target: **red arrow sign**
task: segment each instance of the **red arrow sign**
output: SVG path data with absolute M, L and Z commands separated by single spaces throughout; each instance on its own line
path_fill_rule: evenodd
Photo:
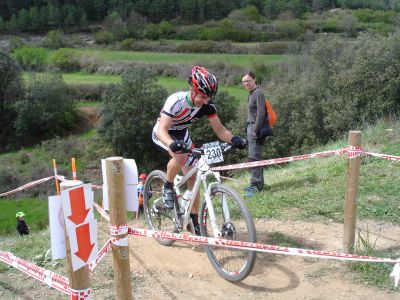
M 82 225 L 75 228 L 76 236 L 77 237 L 78 251 L 74 254 L 76 255 L 84 261 L 87 262 L 88 258 L 89 258 L 95 244 L 91 244 L 90 235 L 90 228 L 89 223 L 87 223 Z
M 72 222 L 76 224 L 80 224 L 84 222 L 87 216 L 90 209 L 86 209 L 85 202 L 84 190 L 83 187 L 79 187 L 79 188 L 71 190 L 69 192 L 71 211 L 71 215 L 67 217 L 72 221 Z

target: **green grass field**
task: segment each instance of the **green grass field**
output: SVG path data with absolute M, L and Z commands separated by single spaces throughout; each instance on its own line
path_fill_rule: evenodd
M 265 55 L 243 54 L 219 54 L 179 53 L 142 52 L 134 51 L 106 50 L 108 49 L 76 49 L 80 54 L 96 56 L 98 59 L 106 61 L 135 61 L 149 63 L 185 64 L 197 64 L 204 65 L 221 63 L 240 66 L 244 68 L 250 68 L 255 63 L 272 64 L 282 62 L 289 60 L 293 56 L 287 55 Z
M 63 73 L 62 76 L 65 83 L 70 84 L 106 84 L 121 83 L 121 76 L 117 75 L 105 75 L 89 73 L 81 72 L 76 72 L 74 73 Z M 165 88 L 170 93 L 181 90 L 186 90 L 188 87 L 187 81 L 185 80 L 169 77 L 158 77 L 158 84 Z M 235 97 L 240 101 L 246 101 L 248 93 L 244 88 L 237 86 L 219 85 L 219 91 L 224 91 Z M 24 75 L 24 80 L 27 81 L 29 80 L 29 73 L 25 72 Z
M 23 211 L 26 215 L 24 218 L 27 225 L 31 227 L 32 232 L 41 230 L 47 228 L 48 224 L 48 206 L 47 199 L 29 198 L 20 198 L 14 199 L 0 198 L 0 235 L 7 234 L 18 234 L 16 227 L 16 212 Z

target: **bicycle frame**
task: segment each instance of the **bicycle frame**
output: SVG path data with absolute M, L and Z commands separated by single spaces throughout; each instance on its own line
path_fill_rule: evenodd
M 174 182 L 174 186 L 176 194 L 178 198 L 182 196 L 180 189 L 195 173 L 196 175 L 195 182 L 193 186 L 192 195 L 189 205 L 184 213 L 183 224 L 181 225 L 186 226 L 189 222 L 190 212 L 192 208 L 195 198 L 200 189 L 200 183 L 203 182 L 204 192 L 204 197 L 207 204 L 208 212 L 210 216 L 214 237 L 220 237 L 222 236 L 221 232 L 218 227 L 211 198 L 211 192 L 212 188 L 216 185 L 221 184 L 221 180 L 219 172 L 212 171 L 209 165 L 206 161 L 203 154 L 198 160 L 194 167 L 189 170 L 188 173 L 183 176 L 177 175 Z M 218 181 L 207 184 L 207 177 L 211 175 Z M 230 221 L 229 210 L 223 209 L 225 218 Z M 223 198 L 223 207 L 227 206 Z

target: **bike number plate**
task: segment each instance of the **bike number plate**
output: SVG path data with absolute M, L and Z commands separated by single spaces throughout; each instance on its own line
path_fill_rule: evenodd
M 219 144 L 219 142 L 212 142 L 210 143 L 203 144 L 204 150 L 205 158 L 208 164 L 218 163 L 219 162 L 224 162 L 222 150 Z

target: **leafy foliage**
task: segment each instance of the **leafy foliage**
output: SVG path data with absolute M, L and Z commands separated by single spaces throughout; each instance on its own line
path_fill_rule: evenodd
M 62 48 L 54 52 L 50 58 L 50 63 L 57 67 L 61 70 L 63 71 L 70 72 L 78 70 L 80 67 L 80 57 L 76 50 L 68 48 Z
M 21 47 L 23 48 L 16 49 L 13 54 L 13 56 L 20 65 L 20 66 L 26 70 L 33 71 L 39 71 L 43 69 L 46 63 L 47 58 L 47 54 L 45 49 L 40 47 Z
M 122 76 L 122 84 L 108 86 L 102 97 L 104 105 L 102 113 L 102 125 L 99 131 L 102 136 L 113 148 L 117 155 L 121 155 L 126 158 L 131 157 L 143 164 L 142 168 L 149 170 L 161 162 L 160 153 L 152 142 L 152 130 L 160 110 L 167 96 L 167 91 L 156 84 L 156 78 L 154 74 L 145 69 L 139 68 L 132 68 L 126 70 Z
M 318 41 L 309 53 L 311 60 L 305 58 L 296 65 L 288 68 L 286 78 L 276 78 L 270 83 L 269 90 L 273 105 L 278 111 L 279 121 L 275 129 L 275 136 L 273 140 L 273 148 L 280 155 L 285 155 L 307 149 L 314 145 L 323 144 L 342 135 L 346 131 L 359 128 L 362 124 L 375 122 L 378 118 L 392 114 L 397 115 L 400 111 L 400 101 L 398 92 L 400 88 L 400 58 L 398 50 L 400 46 L 400 35 L 396 34 L 388 38 L 374 38 L 367 36 L 358 38 L 353 44 L 330 38 L 324 38 Z
M 15 123 L 16 131 L 19 140 L 22 145 L 28 145 L 46 139 L 65 134 L 72 128 L 76 117 L 73 107 L 73 102 L 66 92 L 66 87 L 60 75 L 52 74 L 37 74 L 30 79 L 26 92 L 25 98 L 16 104 L 16 110 L 18 115 Z
M 1 139 L 0 147 L 0 151 L 9 149 L 15 141 L 15 131 L 13 126 L 16 116 L 15 108 L 14 106 L 16 101 L 22 97 L 23 93 L 23 85 L 22 81 L 21 70 L 15 61 L 7 54 L 0 51 L 0 141 Z

